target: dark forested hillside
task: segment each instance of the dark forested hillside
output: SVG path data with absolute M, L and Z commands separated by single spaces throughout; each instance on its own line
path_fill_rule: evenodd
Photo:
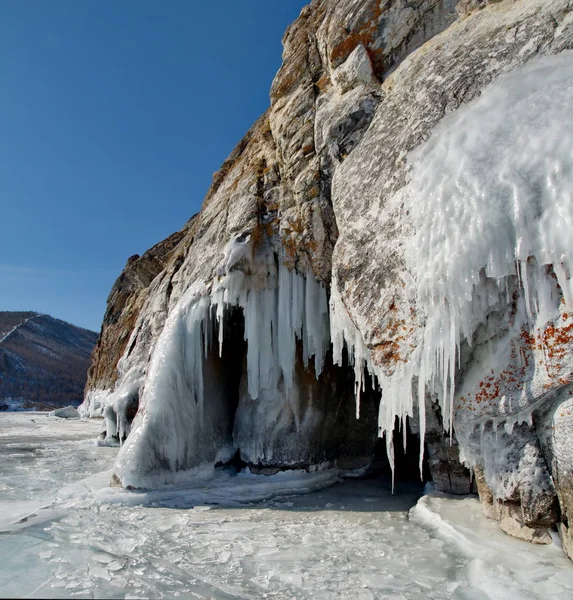
M 80 403 L 82 398 L 91 352 L 97 340 L 97 334 L 46 315 L 30 312 L 0 312 L 0 410 L 18 406 L 25 408 L 39 408 Z

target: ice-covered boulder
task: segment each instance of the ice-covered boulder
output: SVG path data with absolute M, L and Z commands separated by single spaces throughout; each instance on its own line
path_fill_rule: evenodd
M 75 407 L 71 406 L 66 406 L 68 407 L 60 408 L 56 409 L 49 412 L 49 416 L 57 417 L 61 418 L 70 419 L 80 419 L 81 415 Z
M 420 472 L 425 472 L 424 456 L 440 490 L 462 493 L 470 492 L 473 469 L 485 510 L 508 533 L 534 541 L 547 540 L 547 529 L 558 524 L 566 550 L 571 555 L 571 433 L 567 393 L 573 382 L 572 194 L 573 8 L 568 0 L 503 0 L 499 2 L 315 0 L 284 35 L 284 60 L 271 88 L 271 105 L 216 173 L 201 211 L 177 234 L 129 263 L 112 291 L 87 390 L 84 412 L 105 414 L 111 434 L 126 439 L 115 470 L 123 486 L 146 487 L 191 477 L 195 467 L 236 458 L 259 472 L 290 467 L 313 469 L 323 464 L 367 466 L 378 450 L 377 434 L 384 437 L 390 465 L 400 456 L 392 435 L 397 423 L 420 439 Z

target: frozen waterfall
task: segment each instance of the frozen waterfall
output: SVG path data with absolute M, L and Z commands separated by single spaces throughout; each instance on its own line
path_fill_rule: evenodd
M 210 352 L 215 348 L 221 359 L 225 343 L 225 313 L 231 306 L 242 309 L 244 320 L 244 339 L 247 343 L 246 370 L 249 396 L 255 401 L 263 391 L 276 391 L 281 380 L 287 390 L 293 385 L 297 339 L 302 344 L 303 360 L 306 367 L 313 360 L 316 377 L 321 373 L 329 345 L 328 304 L 326 289 L 310 272 L 303 275 L 282 265 L 276 266 L 273 255 L 264 252 L 254 259 L 248 238 L 240 238 L 227 245 L 220 281 L 212 288 L 199 284 L 192 285 L 171 312 L 153 353 L 141 402 L 142 407 L 134 423 L 133 431 L 119 455 L 116 472 L 124 484 L 136 487 L 147 487 L 173 481 L 175 472 L 188 471 L 202 463 L 228 458 L 233 454 L 232 442 L 226 435 L 224 421 L 230 418 L 222 391 L 215 389 L 217 376 L 208 377 Z M 232 269 L 246 255 L 249 259 L 249 273 Z M 211 387 L 208 394 L 206 388 L 209 383 Z

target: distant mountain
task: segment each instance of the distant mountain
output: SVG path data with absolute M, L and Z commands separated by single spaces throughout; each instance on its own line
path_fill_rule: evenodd
M 81 402 L 92 351 L 97 341 L 98 334 L 75 326 L 47 315 L 31 312 L 0 312 L 0 410 L 35 408 L 39 409 L 72 404 L 76 405 Z

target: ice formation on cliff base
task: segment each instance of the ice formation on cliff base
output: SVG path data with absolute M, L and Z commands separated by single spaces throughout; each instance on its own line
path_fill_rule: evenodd
M 254 258 L 248 239 L 239 238 L 227 246 L 220 281 L 210 289 L 199 282 L 190 287 L 171 312 L 153 353 L 142 398 L 142 408 L 134 424 L 134 430 L 119 456 L 116 471 L 124 485 L 142 487 L 174 481 L 175 473 L 188 470 L 204 462 L 232 454 L 226 421 L 231 417 L 222 392 L 216 388 L 216 377 L 208 378 L 209 356 L 214 348 L 222 356 L 225 337 L 225 311 L 227 307 L 241 307 L 244 318 L 244 338 L 247 343 L 247 378 L 249 395 L 255 400 L 262 391 L 276 391 L 281 380 L 287 390 L 292 386 L 294 370 L 297 338 L 302 343 L 304 364 L 308 366 L 312 357 L 316 376 L 321 373 L 329 343 L 327 290 L 309 273 L 303 275 L 280 264 L 277 268 L 272 252 L 261 252 Z M 248 273 L 232 268 L 246 256 L 249 260 Z M 207 402 L 205 398 L 207 383 L 212 383 Z
M 405 240 L 405 256 L 412 283 L 409 293 L 417 299 L 417 313 L 422 316 L 422 338 L 406 363 L 401 363 L 390 376 L 372 362 L 368 348 L 345 307 L 334 275 L 329 308 L 325 289 L 310 272 L 302 275 L 283 266 L 268 250 L 255 255 L 249 236 L 239 236 L 227 246 L 218 282 L 209 286 L 196 282 L 173 309 L 153 354 L 135 430 L 120 454 L 117 471 L 125 485 L 142 486 L 154 469 L 174 473 L 212 459 L 225 443 L 223 429 L 215 424 L 224 421 L 222 399 L 204 402 L 206 356 L 218 344 L 220 357 L 224 341 L 225 306 L 241 307 L 244 316 L 249 396 L 256 400 L 261 390 L 276 390 L 280 379 L 287 389 L 292 386 L 297 338 L 302 344 L 306 364 L 313 356 L 315 373 L 320 375 L 328 345 L 332 342 L 334 363 L 341 365 L 344 345 L 355 371 L 356 408 L 358 417 L 366 367 L 383 394 L 379 412 L 379 435 L 386 435 L 389 460 L 393 463 L 392 433 L 397 417 L 403 420 L 418 413 L 423 454 L 426 395 L 438 399 L 445 428 L 451 431 L 461 343 L 471 344 L 475 332 L 494 311 L 503 315 L 509 329 L 539 332 L 560 314 L 560 308 L 573 306 L 573 284 L 570 279 L 573 212 L 573 55 L 569 52 L 535 61 L 494 83 L 476 100 L 443 119 L 429 140 L 411 153 L 411 182 L 402 192 L 415 234 Z M 249 265 L 245 272 L 236 266 L 243 263 Z

